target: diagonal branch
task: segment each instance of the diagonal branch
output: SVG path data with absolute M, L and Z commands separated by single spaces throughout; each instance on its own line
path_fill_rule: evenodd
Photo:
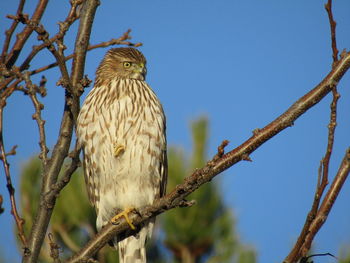
M 262 129 L 257 129 L 250 138 L 237 148 L 225 154 L 218 154 L 202 168 L 195 171 L 171 192 L 164 197 L 156 201 L 153 205 L 142 208 L 137 213 L 133 213 L 129 216 L 135 226 L 152 217 L 178 206 L 183 202 L 184 198 L 204 184 L 210 181 L 217 175 L 230 167 L 236 163 L 246 159 L 253 152 L 263 144 L 280 132 L 293 124 L 294 121 L 325 97 L 334 88 L 334 83 L 338 83 L 350 66 L 350 53 L 345 53 L 329 74 L 324 78 L 320 84 L 293 104 L 290 108 L 276 119 Z M 85 262 L 94 255 L 114 236 L 123 232 L 129 228 L 124 219 L 120 219 L 117 225 L 108 224 L 79 252 L 66 262 L 72 263 L 79 262 Z M 328 198 L 333 201 L 334 196 L 333 194 Z

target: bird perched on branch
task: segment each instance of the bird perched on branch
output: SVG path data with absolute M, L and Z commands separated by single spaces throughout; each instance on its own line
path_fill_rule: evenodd
M 155 199 L 162 197 L 165 193 L 165 189 L 167 177 L 167 166 L 165 124 L 165 116 L 161 104 L 153 91 L 145 81 L 146 69 L 146 60 L 141 52 L 133 48 L 114 48 L 109 50 L 100 64 L 96 72 L 96 80 L 93 88 L 88 95 L 82 107 L 77 120 L 77 133 L 78 141 L 83 150 L 84 158 L 84 172 L 89 198 L 97 213 L 97 229 L 99 230 L 110 221 L 114 222 L 121 217 L 125 217 L 130 226 L 129 235 L 117 236 L 113 241 L 114 246 L 119 248 L 119 263 L 146 263 L 145 240 L 151 236 L 154 223 L 154 218 L 136 228 L 128 218 L 128 214 L 133 210 L 153 203 Z

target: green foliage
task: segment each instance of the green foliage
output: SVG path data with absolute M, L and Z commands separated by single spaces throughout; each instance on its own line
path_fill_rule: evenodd
M 344 245 L 340 250 L 340 252 L 339 263 L 349 263 L 350 261 L 350 245 L 348 244 L 346 245 Z

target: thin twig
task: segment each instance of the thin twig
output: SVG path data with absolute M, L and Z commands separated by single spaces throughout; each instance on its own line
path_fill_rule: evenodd
M 16 150 L 18 146 L 19 145 L 14 145 L 9 152 L 6 153 L 5 156 L 16 155 Z M 3 160 L 2 157 L 3 156 L 0 156 L 0 160 Z
M 339 52 L 337 48 L 336 37 L 336 23 L 334 19 L 333 20 L 332 5 L 332 0 L 328 0 L 327 4 L 325 4 L 325 8 L 327 12 L 328 15 L 331 32 L 332 52 L 333 62 L 333 66 L 334 68 L 334 64 L 338 61 L 338 54 Z
M 320 84 L 293 104 L 288 110 L 268 125 L 258 131 L 250 138 L 238 147 L 222 156 L 218 159 L 209 161 L 205 167 L 198 169 L 184 180 L 182 184 L 176 186 L 174 190 L 162 198 L 158 200 L 152 205 L 139 209 L 137 213 L 131 213 L 129 217 L 135 226 L 152 217 L 178 206 L 186 197 L 201 186 L 201 185 L 210 181 L 217 175 L 242 160 L 244 155 L 250 154 L 274 136 L 286 128 L 291 126 L 294 121 L 316 104 L 329 93 L 332 91 L 334 81 L 338 83 L 350 66 L 350 53 L 346 53 L 332 70 Z M 85 262 L 94 255 L 112 238 L 116 235 L 128 229 L 128 225 L 123 218 L 117 221 L 117 225 L 108 224 L 92 239 L 88 243 L 82 250 L 67 261 L 68 263 L 79 262 Z
M 334 84 L 333 90 L 332 88 L 333 99 L 330 106 L 330 121 L 328 127 L 328 140 L 326 152 L 324 157 L 321 162 L 322 164 L 322 175 L 321 186 L 323 185 L 327 185 L 328 183 L 329 164 L 332 153 L 334 142 L 335 131 L 337 124 L 337 104 L 340 97 L 339 93 L 337 92 L 337 88 Z
M 37 97 L 37 92 L 40 91 L 41 95 L 44 96 L 46 95 L 46 91 L 44 87 L 46 82 L 46 78 L 44 77 L 43 76 L 39 86 L 39 88 L 36 84 L 35 86 L 30 79 L 28 72 L 25 75 L 25 81 L 29 96 L 31 98 L 35 111 L 35 112 L 32 117 L 35 121 L 36 120 L 39 132 L 39 143 L 41 150 L 39 157 L 42 160 L 44 169 L 47 165 L 47 154 L 49 150 L 46 144 L 45 124 L 45 120 L 42 119 L 41 111 L 43 110 L 44 106 L 42 103 L 40 103 Z
M 3 198 L 1 194 L 0 197 L 0 213 L 1 215 L 4 211 L 3 204 Z
M 59 256 L 60 248 L 58 244 L 54 242 L 54 239 L 52 233 L 49 233 L 48 236 L 49 240 L 50 252 L 50 256 L 53 260 L 54 263 L 59 263 L 61 262 Z
M 229 143 L 229 141 L 228 140 L 224 140 L 224 142 L 223 140 L 221 144 L 217 149 L 217 153 L 213 158 L 214 162 L 215 161 L 219 159 L 223 156 L 225 152 L 225 148 Z
M 27 240 L 23 230 L 24 221 L 19 215 L 17 208 L 15 197 L 15 189 L 13 186 L 10 173 L 10 166 L 7 160 L 5 148 L 3 138 L 3 110 L 5 105 L 3 100 L 2 99 L 2 104 L 0 108 L 0 150 L 1 158 L 5 172 L 6 179 L 7 185 L 6 185 L 9 193 L 11 205 L 11 213 L 13 216 L 15 220 L 18 231 L 18 234 L 24 248 L 26 250 L 28 245 L 27 244 Z
M 75 149 L 70 153 L 69 154 L 70 159 L 71 157 L 71 162 L 69 166 L 64 172 L 64 173 L 58 182 L 57 182 L 51 186 L 51 190 L 46 197 L 49 200 L 58 195 L 61 190 L 68 184 L 70 180 L 72 175 L 79 166 L 81 165 L 79 156 L 80 154 L 80 148 L 78 148 L 78 144 L 76 143 Z

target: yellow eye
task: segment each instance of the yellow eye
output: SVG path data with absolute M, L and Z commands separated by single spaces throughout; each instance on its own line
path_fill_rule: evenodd
M 130 68 L 131 64 L 130 62 L 124 62 L 123 64 L 124 68 Z

